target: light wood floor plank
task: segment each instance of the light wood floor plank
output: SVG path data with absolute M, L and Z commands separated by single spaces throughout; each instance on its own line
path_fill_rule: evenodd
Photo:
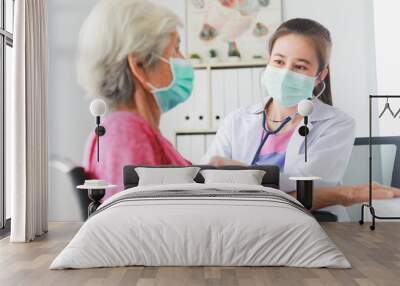
M 326 223 L 322 225 L 329 236 L 343 252 L 352 264 L 353 269 L 316 269 L 277 267 L 145 267 L 141 266 L 76 270 L 69 270 L 49 271 L 48 267 L 57 254 L 62 250 L 80 228 L 81 224 L 75 223 L 51 223 L 49 233 L 30 244 L 9 244 L 8 239 L 0 240 L 0 286 L 28 286 L 64 285 L 69 286 L 82 285 L 86 286 L 97 285 L 176 286 L 186 285 L 201 286 L 218 286 L 222 285 L 233 286 L 300 285 L 311 286 L 327 285 L 366 286 L 400 286 L 400 223 L 390 222 L 379 222 L 374 233 L 368 229 L 368 225 L 360 226 L 355 223 Z

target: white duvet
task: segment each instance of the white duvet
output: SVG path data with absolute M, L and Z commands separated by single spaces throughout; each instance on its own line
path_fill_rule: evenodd
M 280 266 L 349 268 L 350 264 L 341 252 L 330 239 L 314 218 L 299 208 L 287 203 L 283 203 L 284 200 L 299 204 L 295 199 L 280 191 L 262 186 L 230 184 L 180 184 L 175 185 L 136 187 L 116 194 L 103 203 L 96 214 L 89 218 L 72 240 L 51 264 L 50 269 L 108 267 L 135 265 L 158 266 Z M 177 196 L 169 198 L 152 198 L 128 199 L 140 192 L 158 191 L 162 192 L 174 190 L 198 192 L 205 192 L 213 189 L 219 191 L 264 191 L 273 196 L 282 198 L 282 200 L 247 197 L 204 197 Z

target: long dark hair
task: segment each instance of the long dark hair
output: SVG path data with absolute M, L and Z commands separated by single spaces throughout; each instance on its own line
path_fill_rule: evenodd
M 332 42 L 329 30 L 319 23 L 310 19 L 296 18 L 287 21 L 281 24 L 272 36 L 269 42 L 268 50 L 270 55 L 277 39 L 290 34 L 298 34 L 310 38 L 314 42 L 319 62 L 319 72 L 328 67 L 328 73 L 324 80 L 325 85 L 325 89 L 319 98 L 323 102 L 332 106 L 332 99 L 329 62 L 332 44 Z M 321 91 L 322 86 L 318 85 L 314 90 L 314 94 Z

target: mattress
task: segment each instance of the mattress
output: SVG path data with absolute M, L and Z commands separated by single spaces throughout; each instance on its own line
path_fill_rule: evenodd
M 350 264 L 343 254 L 330 239 L 315 219 L 296 199 L 276 189 L 261 186 L 233 184 L 202 184 L 194 183 L 157 186 L 141 186 L 125 190 L 107 199 L 99 208 L 82 226 L 75 236 L 50 265 L 51 269 L 106 267 L 114 267 L 140 265 L 149 266 L 276 266 L 350 268 Z

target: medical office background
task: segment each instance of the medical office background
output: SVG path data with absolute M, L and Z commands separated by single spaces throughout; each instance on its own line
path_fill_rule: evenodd
M 400 23 L 397 13 L 400 9 L 398 0 L 281 0 L 282 21 L 296 17 L 307 17 L 319 21 L 331 31 L 334 46 L 331 63 L 333 97 L 334 105 L 351 115 L 357 122 L 356 136 L 368 136 L 368 94 L 400 94 L 399 70 L 400 66 L 400 39 L 397 34 Z M 79 164 L 82 160 L 84 146 L 88 135 L 94 128 L 95 121 L 89 111 L 90 100 L 77 83 L 75 63 L 79 30 L 83 21 L 97 0 L 48 0 L 49 39 L 49 149 L 50 157 L 61 156 Z M 178 149 L 182 154 L 195 163 L 199 161 L 214 135 L 203 135 L 198 133 L 215 131 L 219 123 L 229 111 L 263 99 L 259 83 L 260 65 L 248 67 L 234 67 L 220 69 L 206 68 L 196 69 L 196 78 L 194 94 L 188 101 L 172 111 L 162 116 L 161 131 Z M 49 221 L 77 221 L 81 220 L 78 203 L 72 192 L 72 187 L 64 173 L 50 164 L 49 213 Z M 373 135 L 400 135 L 400 119 L 385 117 L 378 120 L 376 115 L 373 124 Z M 153 0 L 159 4 L 168 6 L 178 14 L 185 24 L 186 0 Z M 186 51 L 186 39 L 185 30 L 181 29 L 182 50 Z M 383 107 L 384 102 L 378 101 L 374 107 L 374 115 Z M 393 101 L 392 106 L 397 110 L 400 106 L 400 99 L 398 103 Z M 397 200 L 395 207 L 400 211 L 400 204 Z M 367 171 L 367 165 L 359 165 Z M 218 93 L 220 97 L 211 96 Z M 229 95 L 229 100 L 223 97 Z

